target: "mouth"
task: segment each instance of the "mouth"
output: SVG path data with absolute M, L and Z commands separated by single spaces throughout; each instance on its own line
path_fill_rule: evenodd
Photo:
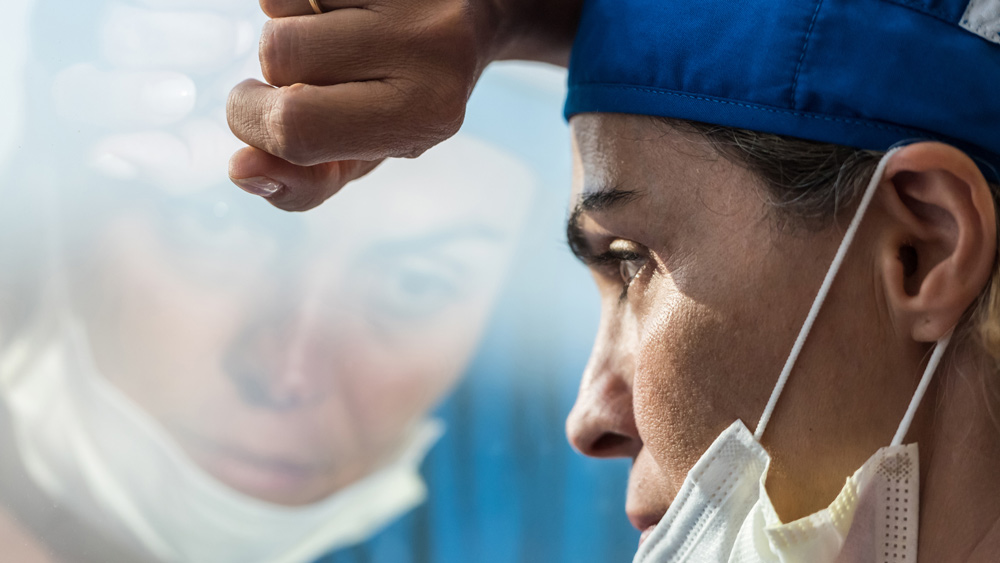
M 237 489 L 262 498 L 281 496 L 300 490 L 310 482 L 314 475 L 313 471 L 305 466 L 284 461 L 255 458 L 243 452 L 206 452 L 200 456 L 199 463 L 210 473 Z
M 309 494 L 323 474 L 317 466 L 288 460 L 260 455 L 234 448 L 201 440 L 181 440 L 183 448 L 194 463 L 213 477 L 228 486 L 240 492 L 268 502 L 287 505 L 297 505 L 313 501 Z

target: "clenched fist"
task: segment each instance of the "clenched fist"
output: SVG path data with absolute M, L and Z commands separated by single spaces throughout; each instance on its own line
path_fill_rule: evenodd
M 230 163 L 230 178 L 243 189 L 265 197 L 273 204 L 285 210 L 306 210 L 320 204 L 348 182 L 369 172 L 385 157 L 414 157 L 457 132 L 463 122 L 466 104 L 474 86 L 486 65 L 501 58 L 521 58 L 564 63 L 578 16 L 580 0 L 317 0 L 324 13 L 316 15 L 308 0 L 261 0 L 261 6 L 270 18 L 260 41 L 260 62 L 267 84 L 250 79 L 234 88 L 228 102 L 228 120 L 235 135 L 251 146 L 236 153 Z

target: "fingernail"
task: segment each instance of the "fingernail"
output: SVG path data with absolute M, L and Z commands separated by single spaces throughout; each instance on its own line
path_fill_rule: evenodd
M 267 197 L 272 195 L 284 187 L 282 184 L 267 177 L 260 176 L 240 179 L 235 178 L 231 180 L 240 188 L 249 193 L 263 197 Z

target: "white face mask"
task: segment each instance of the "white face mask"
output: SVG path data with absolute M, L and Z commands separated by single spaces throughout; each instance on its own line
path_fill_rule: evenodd
M 901 445 L 915 412 L 950 339 L 950 334 L 937 343 L 914 396 L 890 446 L 880 449 L 849 479 L 834 502 L 823 510 L 790 523 L 781 523 L 764 487 L 770 458 L 759 441 L 808 334 L 883 175 L 891 151 L 880 161 L 790 354 L 756 430 L 752 435 L 742 421 L 736 421 L 713 442 L 688 474 L 671 506 L 636 554 L 634 563 L 863 563 L 916 563 L 919 475 L 917 444 Z
M 8 403 L 22 460 L 33 480 L 55 500 L 128 545 L 135 546 L 165 562 L 216 563 L 303 563 L 312 561 L 328 551 L 363 541 L 382 527 L 423 501 L 427 492 L 417 469 L 425 454 L 442 432 L 441 424 L 431 420 L 415 427 L 405 448 L 375 473 L 315 504 L 299 507 L 279 506 L 249 497 L 221 484 L 194 464 L 149 416 L 101 376 L 91 358 L 82 327 L 71 321 L 34 360 L 14 369 L 12 360 L 0 366 L 0 397 Z

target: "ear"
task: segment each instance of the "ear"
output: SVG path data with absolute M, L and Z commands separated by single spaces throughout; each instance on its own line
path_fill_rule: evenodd
M 964 313 L 984 289 L 994 270 L 997 250 L 995 209 L 989 185 L 975 163 L 961 150 L 936 142 L 921 142 L 901 148 L 889 158 L 879 190 L 880 198 L 889 216 L 882 245 L 881 260 L 887 301 L 898 327 L 920 342 L 932 342 L 941 338 L 958 323 Z

